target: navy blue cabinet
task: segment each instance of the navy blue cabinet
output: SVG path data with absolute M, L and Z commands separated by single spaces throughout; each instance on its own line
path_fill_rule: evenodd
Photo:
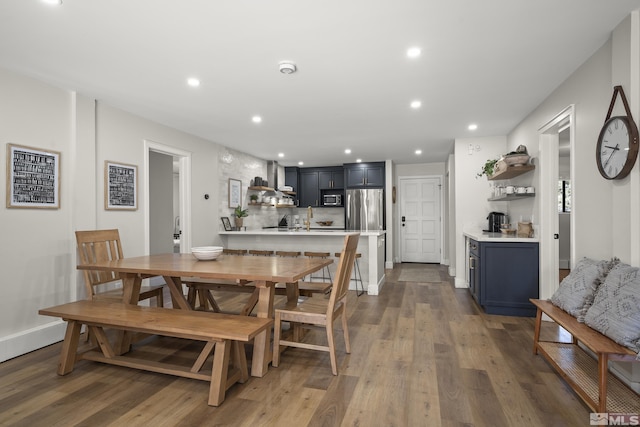
M 539 243 L 517 242 L 476 242 L 469 239 L 470 245 L 470 278 L 470 290 L 487 314 L 535 317 L 536 309 L 529 301 L 529 298 L 539 298 Z M 477 244 L 479 251 L 474 252 L 471 248 L 473 244 Z M 472 265 L 475 270 L 472 275 Z
M 385 162 L 373 162 L 371 163 L 357 163 L 345 164 L 344 167 L 346 179 L 346 188 L 383 188 L 385 183 Z

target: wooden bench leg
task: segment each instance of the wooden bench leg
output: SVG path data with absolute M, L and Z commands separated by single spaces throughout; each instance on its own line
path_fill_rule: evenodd
M 73 370 L 75 362 L 81 328 L 82 324 L 76 321 L 68 320 L 67 326 L 58 367 L 57 375 L 65 375 L 69 373 Z
M 232 343 L 234 358 L 234 366 L 239 369 L 240 373 L 240 378 L 237 382 L 243 383 L 247 381 L 249 377 L 248 368 L 245 350 L 244 343 L 236 341 L 233 341 Z
M 227 382 L 228 371 L 230 351 L 230 344 L 228 340 L 224 340 L 216 342 L 214 351 L 212 371 L 208 404 L 212 406 L 219 406 L 224 401 Z
M 598 412 L 602 413 L 607 412 L 606 408 L 607 396 L 607 388 L 608 366 L 608 354 L 602 354 L 598 354 L 598 375 L 599 385 L 598 408 Z
M 537 355 L 538 353 L 538 345 L 540 334 L 542 316 L 542 312 L 540 308 L 538 308 L 536 314 L 533 345 L 533 353 Z

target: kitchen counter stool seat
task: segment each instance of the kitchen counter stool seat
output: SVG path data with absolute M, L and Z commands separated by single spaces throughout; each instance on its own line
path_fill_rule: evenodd
M 274 251 L 270 250 L 250 250 L 247 252 L 251 255 L 258 256 L 270 256 L 274 254 Z
M 245 249 L 230 249 L 224 248 L 223 251 L 224 254 L 235 255 L 245 255 L 247 254 L 247 250 Z

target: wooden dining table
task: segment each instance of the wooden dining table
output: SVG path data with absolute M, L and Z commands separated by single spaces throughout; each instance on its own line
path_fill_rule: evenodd
M 174 308 L 189 310 L 193 309 L 184 294 L 181 278 L 195 278 L 211 280 L 231 280 L 237 282 L 240 287 L 242 283 L 251 282 L 258 294 L 256 313 L 258 317 L 273 318 L 275 287 L 275 283 L 285 283 L 291 288 L 286 294 L 295 295 L 298 281 L 330 264 L 334 261 L 328 258 L 299 258 L 277 257 L 222 255 L 215 260 L 203 261 L 197 260 L 192 254 L 159 254 L 126 258 L 116 260 L 77 265 L 79 270 L 113 271 L 119 273 L 123 283 L 123 302 L 137 306 L 142 277 L 163 276 L 171 293 Z M 271 330 L 267 329 L 254 339 L 254 344 L 251 375 L 261 377 L 266 374 L 271 358 Z M 119 345 L 122 353 L 128 351 L 130 343 L 124 334 Z

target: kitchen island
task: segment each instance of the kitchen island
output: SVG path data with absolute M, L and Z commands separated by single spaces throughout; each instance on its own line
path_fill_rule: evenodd
M 479 229 L 463 231 L 466 241 L 467 278 L 470 291 L 473 297 L 486 313 L 491 314 L 518 316 L 535 316 L 536 310 L 529 300 L 538 298 L 539 292 L 539 244 L 537 238 L 529 238 L 499 233 L 484 232 Z
M 265 229 L 241 231 L 220 231 L 220 236 L 223 242 L 223 247 L 231 249 L 250 249 L 279 251 L 298 251 L 302 253 L 306 251 L 321 252 L 329 252 L 332 257 L 343 248 L 344 235 L 355 232 L 338 229 L 331 229 L 323 228 L 307 231 L 303 229 L 296 231 L 280 231 L 276 229 Z M 370 295 L 378 295 L 385 281 L 384 265 L 385 261 L 385 245 L 386 231 L 360 231 L 360 237 L 357 250 L 362 256 L 358 261 L 365 291 Z M 330 266 L 332 277 L 334 277 L 337 260 Z M 352 279 L 349 289 L 356 290 L 356 284 Z

